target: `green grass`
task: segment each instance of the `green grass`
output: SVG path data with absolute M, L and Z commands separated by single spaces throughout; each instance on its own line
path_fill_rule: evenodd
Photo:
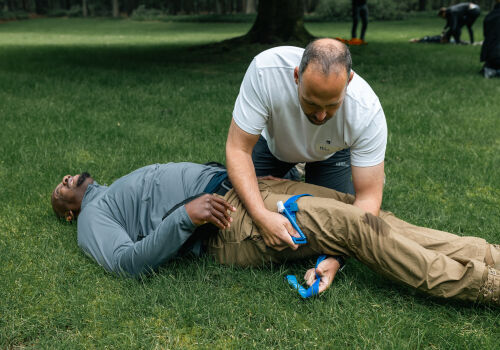
M 76 245 L 76 225 L 62 224 L 52 215 L 48 195 L 64 174 L 89 170 L 101 184 L 110 182 L 138 167 L 157 162 L 184 161 L 224 161 L 224 144 L 233 106 L 245 69 L 254 55 L 266 47 L 259 45 L 227 51 L 199 46 L 246 33 L 251 23 L 193 23 L 90 19 L 43 19 L 0 24 L 0 348 L 97 348 L 244 349 L 248 348 L 471 349 L 497 349 L 500 337 L 499 310 L 432 299 L 386 280 L 354 261 L 322 297 L 304 302 L 282 281 L 286 273 L 303 274 L 309 263 L 256 269 L 239 269 L 219 266 L 209 259 L 179 260 L 168 264 L 156 275 L 140 281 L 111 277 L 82 253 Z M 420 18 L 397 22 L 370 23 L 367 36 L 369 46 L 352 48 L 354 69 L 369 82 L 382 101 L 389 126 L 384 207 L 410 222 L 467 235 L 475 235 L 500 243 L 500 99 L 500 81 L 480 78 L 479 47 L 408 44 L 408 38 L 439 33 L 443 24 L 438 18 Z M 350 23 L 310 23 L 307 28 L 317 36 L 348 36 Z M 476 26 L 477 41 L 482 39 L 479 20 Z

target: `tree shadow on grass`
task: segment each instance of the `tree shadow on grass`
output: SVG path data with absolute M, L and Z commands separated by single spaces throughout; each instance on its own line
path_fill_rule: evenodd
M 76 46 L 57 45 L 53 46 L 10 46 L 3 49 L 1 68 L 12 72 L 49 73 L 62 67 L 79 69 L 102 70 L 142 71 L 157 67 L 187 68 L 203 66 L 219 71 L 245 69 L 255 55 L 272 46 L 258 44 L 232 47 L 223 43 L 205 45 L 130 45 L 92 46 L 88 45 Z M 385 72 L 389 71 L 407 74 L 455 76 L 477 70 L 472 64 L 477 61 L 473 56 L 457 57 L 461 48 L 449 47 L 444 48 L 427 45 L 406 45 L 386 43 L 373 43 L 362 47 L 351 47 L 355 71 L 361 65 L 368 65 L 375 71 Z

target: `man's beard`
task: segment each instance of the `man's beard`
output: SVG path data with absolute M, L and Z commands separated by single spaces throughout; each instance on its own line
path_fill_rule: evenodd
M 304 113 L 306 116 L 309 122 L 314 125 L 323 125 L 333 117 L 327 117 L 321 121 L 317 120 L 315 116 L 313 115 L 309 115 Z
M 76 187 L 80 187 L 84 182 L 86 179 L 91 177 L 91 176 L 88 172 L 85 172 L 81 173 L 77 181 Z

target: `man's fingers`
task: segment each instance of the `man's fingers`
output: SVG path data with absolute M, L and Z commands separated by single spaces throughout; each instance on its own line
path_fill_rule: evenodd
M 299 247 L 293 241 L 289 233 L 288 227 L 290 227 L 290 231 L 294 233 L 293 229 L 286 218 L 279 214 L 275 212 L 270 212 L 266 219 L 262 221 L 261 225 L 259 225 L 261 229 L 262 236 L 266 245 L 278 251 L 285 249 L 286 247 L 290 247 L 291 249 L 295 250 Z
M 206 221 L 207 221 L 213 224 L 218 227 L 218 228 L 222 230 L 229 226 L 229 223 L 225 224 L 218 218 L 217 217 L 213 215 L 209 215 L 209 216 Z
M 225 217 L 225 213 L 222 206 L 212 201 L 212 198 L 209 198 L 205 205 L 202 216 L 204 221 L 212 223 L 220 229 L 224 229 L 229 226 L 229 220 Z M 216 208 L 217 204 L 219 207 L 219 209 Z
M 214 202 L 213 202 L 211 207 L 216 211 L 222 214 L 227 221 L 231 222 L 232 220 L 232 219 L 225 206 L 220 203 Z
M 295 237 L 300 237 L 293 228 L 293 227 L 288 220 L 288 219 L 280 215 L 281 219 L 282 229 L 280 233 L 279 234 L 279 239 L 288 246 L 295 251 L 298 247 L 298 245 L 294 243 L 292 239 L 292 235 Z
M 236 211 L 236 208 L 222 198 L 215 196 L 213 196 L 213 199 L 218 203 L 224 206 L 225 208 L 225 210 Z
M 226 226 L 216 218 L 213 218 L 213 222 L 212 223 L 220 229 L 223 230 L 227 228 L 229 226 Z
M 275 236 L 263 236 L 264 242 L 266 245 L 276 250 L 281 250 L 284 248 L 279 249 L 280 245 L 281 247 L 281 242 L 275 239 Z
M 316 279 L 315 274 L 314 268 L 310 268 L 312 269 L 307 270 L 305 274 L 304 279 L 305 280 L 307 285 L 310 286 L 313 284 Z
M 300 238 L 300 236 L 296 230 L 294 228 L 291 223 L 287 220 L 286 219 L 285 226 L 285 227 L 289 235 L 298 238 Z
M 277 251 L 281 251 L 285 249 L 288 245 L 284 243 L 281 239 L 277 239 L 274 236 L 270 238 L 269 237 L 265 237 L 263 236 L 265 244 L 273 249 Z
M 283 238 L 284 243 L 286 243 L 292 250 L 296 250 L 298 247 L 298 245 L 293 242 L 292 238 L 288 232 L 287 232 Z
M 223 225 L 223 228 L 229 226 L 230 220 L 225 216 L 225 212 L 222 212 L 212 207 L 210 210 L 210 216 L 214 218 Z
M 233 220 L 229 211 L 227 210 L 232 210 L 233 207 L 223 200 L 219 199 L 221 198 L 214 197 L 214 199 L 217 198 L 217 200 L 212 201 L 210 211 L 211 209 L 212 214 L 216 216 L 223 222 L 226 227 L 228 227 L 230 222 L 234 221 Z
M 328 275 L 324 275 L 326 276 L 321 276 L 321 280 L 319 286 L 319 293 L 321 293 L 329 288 L 333 282 L 334 276 Z
M 323 292 L 327 289 L 329 288 L 330 284 L 329 284 L 325 282 L 323 282 L 323 279 L 322 279 L 319 284 L 318 293 L 319 294 Z

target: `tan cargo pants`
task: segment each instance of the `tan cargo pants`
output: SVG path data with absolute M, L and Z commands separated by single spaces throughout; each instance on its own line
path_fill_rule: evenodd
M 246 266 L 253 266 L 272 261 L 276 263 L 310 257 L 314 257 L 320 254 L 352 256 L 373 270 L 387 277 L 435 296 L 473 301 L 492 301 L 498 303 L 498 289 L 500 289 L 500 248 L 489 245 L 484 239 L 475 237 L 462 237 L 446 232 L 414 226 L 399 219 L 389 212 L 381 212 L 379 218 L 351 205 L 355 197 L 318 186 L 290 181 L 267 181 L 259 181 L 259 187 L 267 209 L 277 212 L 276 202 L 280 200 L 284 202 L 294 194 L 310 193 L 315 197 L 303 197 L 298 200 L 297 222 L 307 237 L 308 243 L 294 251 L 289 248 L 281 251 L 277 251 L 266 246 L 256 226 L 233 190 L 226 194 L 225 199 L 237 208 L 230 229 L 222 231 L 209 239 L 207 246 L 208 253 L 214 256 L 217 261 L 223 264 Z M 489 260 L 490 267 L 484 262 Z

